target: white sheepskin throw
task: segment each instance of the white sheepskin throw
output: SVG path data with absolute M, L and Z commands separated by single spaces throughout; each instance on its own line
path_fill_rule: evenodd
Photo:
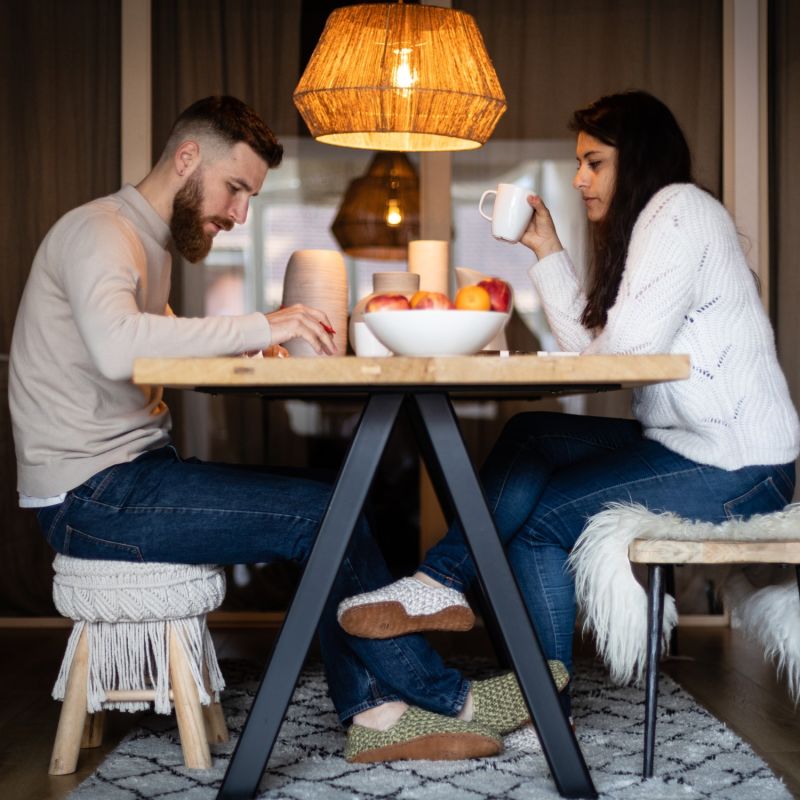
M 600 655 L 609 667 L 612 679 L 618 683 L 641 682 L 646 667 L 647 599 L 645 590 L 634 577 L 628 557 L 629 544 L 635 539 L 778 541 L 800 539 L 800 504 L 789 505 L 781 512 L 753 516 L 746 520 L 733 519 L 717 524 L 688 520 L 671 513 L 652 513 L 639 504 L 612 504 L 591 518 L 572 551 L 569 562 L 575 576 L 577 601 L 584 615 L 584 628 L 593 631 Z M 754 593 L 744 593 L 740 587 L 737 595 L 731 595 L 746 632 L 750 632 L 762 645 L 765 651 L 787 675 L 793 698 L 800 698 L 800 596 L 795 582 L 793 594 L 782 587 L 767 587 Z M 678 619 L 674 598 L 666 594 L 663 633 L 665 643 Z
M 779 585 L 771 585 L 760 588 L 754 587 L 741 573 L 733 573 L 725 584 L 724 593 L 729 606 L 735 609 L 743 632 L 762 646 L 765 656 L 775 664 L 779 674 L 785 674 L 790 693 L 796 706 L 800 700 L 800 592 L 795 578 Z

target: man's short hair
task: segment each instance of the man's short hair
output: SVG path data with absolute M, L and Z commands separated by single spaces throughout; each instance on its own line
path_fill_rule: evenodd
M 262 158 L 270 168 L 276 167 L 282 162 L 283 148 L 271 130 L 252 108 L 235 97 L 229 96 L 210 96 L 197 101 L 181 113 L 174 123 L 165 148 L 165 153 L 173 153 L 181 143 L 192 138 L 209 138 L 223 143 L 230 147 L 239 142 L 243 142 Z

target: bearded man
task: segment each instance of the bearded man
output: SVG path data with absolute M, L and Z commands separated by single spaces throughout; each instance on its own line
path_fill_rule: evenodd
M 264 349 L 301 336 L 319 353 L 335 353 L 329 319 L 318 310 L 298 305 L 267 314 L 186 319 L 169 314 L 170 269 L 169 240 L 192 263 L 205 258 L 217 233 L 245 221 L 250 198 L 259 192 L 269 169 L 281 163 L 282 147 L 255 111 L 233 97 L 209 97 L 194 104 L 178 117 L 159 162 L 140 183 L 70 211 L 55 224 L 38 249 L 19 308 L 12 339 L 9 395 L 17 459 L 20 506 L 34 508 L 43 533 L 54 550 L 77 558 L 204 564 L 228 564 L 307 559 L 330 495 L 329 486 L 299 477 L 181 458 L 169 440 L 170 420 L 160 387 L 137 387 L 131 381 L 134 358 L 225 356 Z M 395 642 L 356 640 L 339 629 L 335 612 L 340 599 L 388 583 L 392 579 L 362 519 L 352 537 L 357 558 L 347 557 L 326 605 L 320 629 L 330 693 L 343 723 L 351 723 L 346 757 L 360 761 L 416 757 L 453 758 L 495 754 L 500 748 L 499 736 L 482 721 L 452 718 L 461 713 L 470 688 L 459 672 L 446 667 L 421 637 L 409 636 Z

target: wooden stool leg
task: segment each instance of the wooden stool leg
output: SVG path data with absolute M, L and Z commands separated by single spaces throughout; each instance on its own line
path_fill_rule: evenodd
M 86 749 L 99 747 L 102 743 L 105 717 L 105 710 L 92 714 L 87 714 L 80 746 L 82 749 Z
M 650 778 L 653 774 L 659 666 L 663 625 L 664 597 L 664 565 L 650 564 L 649 569 L 648 598 L 648 632 L 646 680 L 644 748 L 643 769 L 643 778 Z
M 84 628 L 77 645 L 67 680 L 67 685 L 48 771 L 52 775 L 65 775 L 75 772 L 87 713 L 87 686 L 89 662 L 88 633 Z
M 221 703 L 212 701 L 208 706 L 203 706 L 202 709 L 205 725 L 207 741 L 212 744 L 217 743 L 224 743 L 229 741 L 229 735 Z M 212 694 L 207 666 L 204 662 L 203 667 L 204 684 L 208 693 Z
M 197 688 L 191 673 L 184 647 L 171 625 L 169 635 L 169 666 L 170 680 L 185 766 L 192 769 L 210 769 L 211 759 Z

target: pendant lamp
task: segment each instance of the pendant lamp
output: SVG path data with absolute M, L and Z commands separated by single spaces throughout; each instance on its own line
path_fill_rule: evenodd
M 331 228 L 334 236 L 344 251 L 352 257 L 401 260 L 406 258 L 408 241 L 419 238 L 419 179 L 413 166 L 404 153 L 379 152 L 373 158 L 365 175 L 352 181 L 349 185 Z
M 407 151 L 467 150 L 479 147 L 487 141 L 506 108 L 505 97 L 474 18 L 465 12 L 432 6 L 400 3 L 378 3 L 342 7 L 332 12 L 292 98 L 315 140 L 334 145 L 376 150 Z

